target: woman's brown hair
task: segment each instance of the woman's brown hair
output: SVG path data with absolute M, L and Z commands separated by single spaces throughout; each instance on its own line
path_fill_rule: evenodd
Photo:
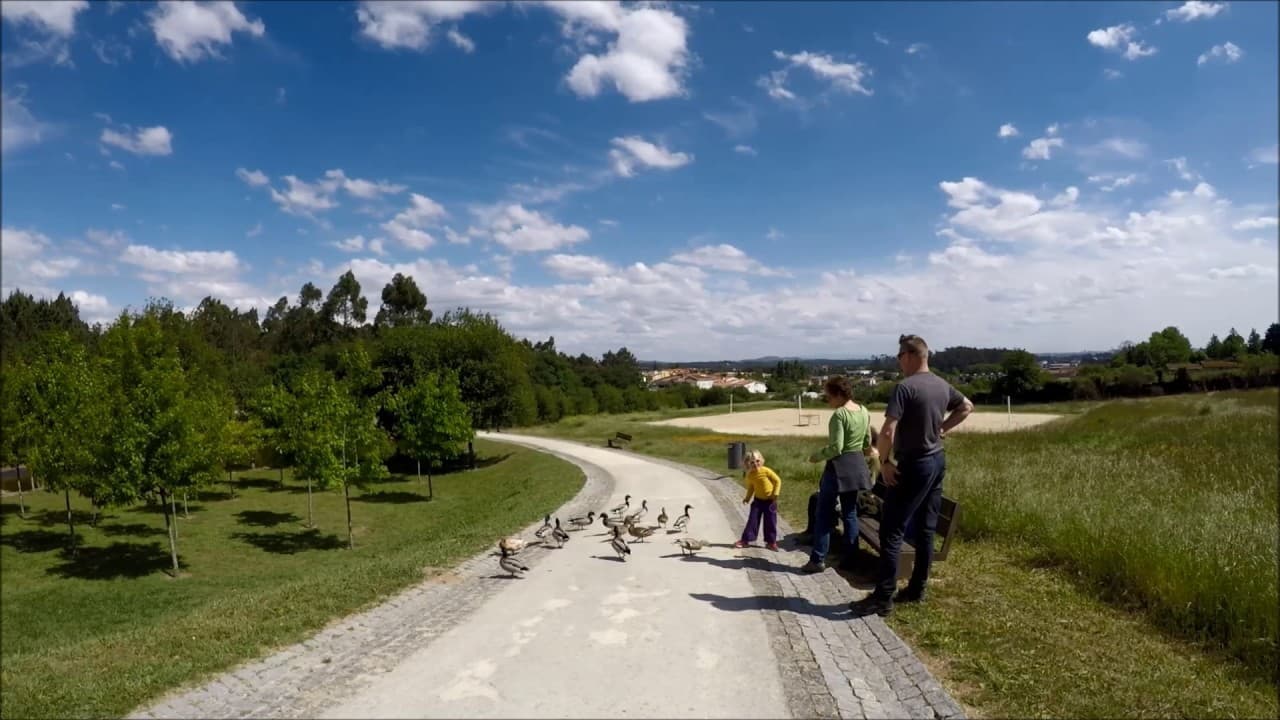
M 842 376 L 833 376 L 827 380 L 824 386 L 824 390 L 827 395 L 843 397 L 847 400 L 853 399 L 853 392 L 852 387 L 848 379 Z

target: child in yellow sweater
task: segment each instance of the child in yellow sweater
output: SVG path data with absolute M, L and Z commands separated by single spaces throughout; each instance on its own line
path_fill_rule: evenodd
M 777 551 L 777 500 L 780 494 L 781 480 L 775 472 L 764 465 L 763 455 L 757 450 L 750 450 L 745 459 L 747 468 L 746 481 L 747 493 L 743 500 L 744 504 L 751 503 L 747 523 L 741 538 L 733 547 L 738 548 L 745 548 L 755 541 L 761 520 L 764 525 L 764 538 L 768 549 Z

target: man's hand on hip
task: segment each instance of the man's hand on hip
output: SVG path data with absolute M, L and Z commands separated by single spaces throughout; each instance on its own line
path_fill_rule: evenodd
M 897 470 L 896 465 L 891 462 L 884 462 L 881 467 L 881 472 L 884 482 L 887 487 L 894 487 L 897 483 Z

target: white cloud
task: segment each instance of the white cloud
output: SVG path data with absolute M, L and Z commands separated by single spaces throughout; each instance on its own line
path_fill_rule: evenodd
M 131 244 L 124 251 L 120 258 L 121 261 L 151 272 L 196 276 L 221 276 L 241 270 L 240 262 L 233 251 L 191 251 L 159 250 L 148 246 Z
M 549 0 L 545 5 L 563 19 L 562 31 L 565 36 L 577 40 L 580 47 L 592 48 L 602 43 L 601 34 L 614 36 L 603 53 L 583 52 L 565 78 L 569 88 L 580 97 L 595 97 L 609 84 L 631 102 L 644 102 L 685 95 L 684 83 L 689 60 L 687 23 L 681 16 L 664 7 L 646 5 L 626 6 L 616 3 Z
M 1233 225 L 1233 229 L 1240 230 L 1254 230 L 1277 227 L 1280 222 L 1276 216 L 1262 217 L 1251 218 L 1237 222 Z
M 11 95 L 7 92 L 1 92 L 2 105 L 0 112 L 0 152 L 6 154 L 22 148 L 39 143 L 45 136 L 46 126 L 35 118 L 25 104 L 25 98 L 21 95 Z
M 1055 136 L 1059 135 L 1061 128 L 1060 123 L 1053 123 L 1046 128 L 1046 134 L 1050 136 Z
M 795 94 L 785 87 L 789 71 L 794 68 L 806 68 L 816 77 L 826 82 L 832 89 L 849 93 L 858 93 L 869 96 L 874 93 L 864 83 L 872 73 L 871 68 L 862 62 L 845 63 L 835 60 L 831 55 L 815 53 L 807 51 L 791 54 L 780 51 L 774 51 L 774 57 L 785 62 L 785 67 L 760 78 L 758 82 L 774 99 L 791 100 L 796 98 Z
M 760 275 L 765 276 L 779 275 L 781 273 L 765 266 L 758 261 L 748 256 L 743 250 L 729 244 L 699 246 L 689 251 L 675 254 L 670 258 L 670 262 L 686 264 L 717 271 Z
M 1202 18 L 1206 19 L 1214 17 L 1226 8 L 1226 3 L 1208 2 L 1203 2 L 1196 0 L 1190 0 L 1179 7 L 1165 11 L 1164 16 L 1169 19 L 1184 22 L 1190 22 Z
M 382 194 L 397 194 L 407 189 L 404 185 L 393 184 L 386 181 L 375 182 L 354 178 L 348 178 L 341 169 L 328 170 L 325 174 L 326 181 L 340 187 L 352 196 L 363 199 L 373 199 Z
M 0 6 L 0 16 L 11 25 L 30 28 L 33 34 L 14 38 L 19 48 L 15 53 L 11 47 L 7 48 L 3 58 L 6 67 L 16 67 L 47 60 L 60 65 L 71 66 L 69 43 L 74 34 L 77 15 L 88 8 L 86 0 L 5 0 Z
M 590 279 L 606 275 L 614 272 L 614 268 L 607 262 L 597 257 L 582 255 L 560 254 L 554 254 L 547 257 L 543 262 L 544 267 L 560 278 L 569 279 Z
M 122 231 L 116 230 L 112 231 L 108 231 L 92 228 L 86 231 L 86 237 L 92 242 L 102 247 L 109 248 L 116 248 L 125 245 L 128 241 L 128 236 Z
M 777 241 L 783 239 L 786 235 L 774 227 L 770 227 L 765 237 L 771 241 Z
M 1092 175 L 1088 177 L 1088 182 L 1100 185 L 1100 190 L 1104 192 L 1111 192 L 1117 189 L 1133 185 L 1140 178 L 1135 174 L 1128 174 L 1123 176 L 1105 175 Z
M 738 109 L 721 112 L 703 112 L 703 118 L 723 128 L 730 139 L 741 139 L 753 133 L 759 127 L 754 106 L 734 97 L 734 102 Z
M 1213 186 L 1205 182 L 1200 182 L 1195 187 L 1192 194 L 1197 197 L 1206 198 L 1212 198 L 1216 197 L 1216 191 Z
M 692 155 L 681 152 L 673 152 L 663 146 L 652 143 L 637 136 L 617 137 L 612 140 L 613 149 L 609 153 L 615 173 L 624 177 L 633 176 L 637 167 L 652 168 L 667 170 L 678 168 L 688 164 L 694 159 Z
M 367 247 L 369 251 L 379 256 L 385 255 L 384 242 L 382 238 L 375 238 L 367 242 Z
M 337 206 L 332 199 L 332 189 L 328 189 L 322 182 L 308 183 L 292 175 L 284 176 L 287 188 L 282 192 L 274 188 L 269 188 L 271 198 L 285 213 L 312 218 L 314 212 L 327 210 Z
M 140 128 L 133 132 L 126 124 L 124 133 L 108 128 L 103 130 L 99 140 L 104 144 L 114 146 L 136 155 L 145 156 L 167 156 L 172 154 L 172 134 L 165 126 L 159 126 Z
M 265 33 L 265 26 L 261 20 L 248 20 L 234 2 L 161 2 L 149 13 L 150 25 L 157 42 L 167 55 L 178 62 L 196 62 L 206 59 L 220 59 L 221 46 L 231 45 L 235 32 L 246 33 L 254 37 L 262 37 Z
M 620 224 L 618 221 L 611 219 L 599 219 L 599 224 L 609 227 L 616 227 Z
M 931 265 L 944 266 L 960 270 L 1004 267 L 1009 261 L 1008 257 L 991 254 L 974 245 L 957 242 L 938 252 L 930 253 L 928 258 Z
M 110 207 L 114 211 L 122 211 L 126 209 L 125 205 L 118 203 L 111 203 Z
M 1256 148 L 1250 152 L 1249 158 L 1252 162 L 1260 164 L 1277 164 L 1280 160 L 1280 145 L 1274 144 L 1268 147 L 1262 147 Z
M 344 252 L 354 253 L 363 251 L 366 246 L 366 239 L 361 235 L 356 235 L 340 241 L 336 241 L 330 244 L 334 247 Z
M 111 313 L 112 307 L 107 299 L 103 295 L 92 294 L 82 290 L 75 290 L 68 296 L 77 307 L 83 319 L 91 322 L 105 320 Z
M 921 53 L 928 48 L 928 44 L 918 42 L 910 45 L 904 50 L 908 54 L 913 55 Z
M 1139 159 L 1146 156 L 1148 149 L 1146 144 L 1136 139 L 1116 137 L 1104 140 L 1096 144 L 1082 149 L 1082 153 L 1088 155 L 1116 155 L 1130 159 Z
M 580 226 L 559 224 L 537 211 L 527 209 L 519 204 L 510 204 L 496 208 L 483 209 L 478 213 L 486 222 L 488 231 L 493 240 L 513 252 L 534 252 L 554 250 L 589 240 L 589 232 Z
M 1130 61 L 1155 54 L 1158 50 L 1154 47 L 1147 46 L 1137 39 L 1137 30 L 1132 24 L 1127 23 L 1094 30 L 1088 33 L 1086 37 L 1089 43 L 1098 47 L 1108 50 L 1122 51 L 1123 56 Z
M 1106 79 L 1113 80 L 1123 77 L 1123 73 L 1117 70 L 1111 68 L 1107 68 L 1103 70 L 1103 74 Z
M 460 20 L 467 15 L 486 11 L 491 5 L 481 0 L 391 0 L 361 2 L 356 13 L 363 36 L 372 40 L 385 50 L 405 49 L 423 51 L 430 45 L 432 31 L 437 24 Z
M 261 235 L 264 229 L 262 223 L 258 222 L 246 232 L 246 238 L 253 238 Z
M 1050 202 L 1051 205 L 1058 207 L 1064 207 L 1074 205 L 1077 201 L 1079 197 L 1079 191 L 1077 187 L 1073 186 L 1069 186 L 1061 193 L 1053 198 Z
M 882 35 L 878 32 L 873 32 L 873 37 L 875 41 L 883 45 L 890 45 L 890 40 Z
M 124 171 L 125 169 L 124 165 L 118 161 L 113 160 L 109 162 L 109 167 L 119 171 Z
M 5 226 L 0 229 L 0 243 L 3 247 L 3 253 L 0 253 L 0 257 L 12 261 L 21 261 L 33 259 L 39 255 L 52 244 L 49 238 L 45 235 L 36 231 Z
M 267 175 L 259 170 L 248 170 L 244 168 L 237 168 L 235 175 L 251 187 L 261 187 L 269 184 L 269 179 Z
M 455 28 L 450 28 L 447 32 L 447 37 L 454 46 L 469 54 L 475 52 L 475 42 Z
M 90 6 L 87 0 L 5 0 L 0 6 L 0 15 L 5 20 L 17 25 L 30 25 L 47 34 L 68 38 L 74 35 L 76 16 Z
M 1277 269 L 1273 266 L 1269 266 L 1250 263 L 1250 264 L 1225 267 L 1216 267 L 1208 270 L 1209 277 L 1216 279 L 1237 279 L 1254 277 L 1259 278 L 1276 277 Z
M 998 131 L 998 137 L 1001 138 L 1018 137 L 1019 132 L 1013 123 L 1007 123 L 1002 125 L 1001 125 Z
M 1065 143 L 1063 139 L 1059 137 L 1048 137 L 1033 139 L 1029 145 L 1022 150 L 1022 156 L 1027 159 L 1036 159 L 1045 160 L 1050 159 L 1053 148 L 1059 148 L 1063 147 Z
M 1209 50 L 1199 56 L 1197 60 L 1197 65 L 1201 67 L 1212 60 L 1221 58 L 1225 64 L 1229 64 L 1237 62 L 1243 57 L 1244 51 L 1233 43 L 1229 41 L 1223 44 L 1214 46 Z
M 745 155 L 756 156 L 758 153 L 755 148 L 749 145 L 739 144 L 734 146 L 734 152 Z
M 396 215 L 390 220 L 382 224 L 382 228 L 394 239 L 407 248 L 415 250 L 424 250 L 433 245 L 436 239 L 424 229 L 433 226 L 448 215 L 444 207 L 427 196 L 411 192 L 409 207 Z
M 1164 161 L 1168 164 L 1171 165 L 1182 180 L 1189 181 L 1196 180 L 1199 176 L 1188 169 L 1187 161 L 1185 157 L 1179 157 Z

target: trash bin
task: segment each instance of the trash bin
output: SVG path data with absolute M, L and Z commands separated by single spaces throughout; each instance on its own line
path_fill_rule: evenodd
M 729 469 L 734 470 L 742 469 L 744 465 L 746 446 L 746 442 L 734 442 L 728 444 L 728 454 L 727 461 Z

